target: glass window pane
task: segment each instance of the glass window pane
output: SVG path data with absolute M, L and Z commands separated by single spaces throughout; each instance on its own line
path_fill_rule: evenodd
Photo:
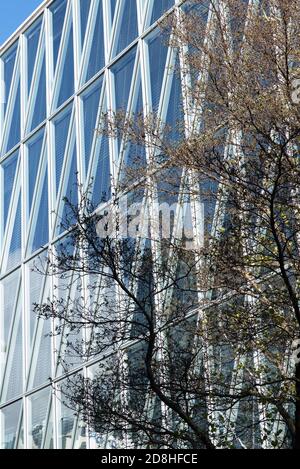
M 90 445 L 90 449 L 120 449 L 122 442 L 118 437 L 115 432 L 107 432 L 107 427 L 103 430 L 98 424 L 95 429 L 95 425 L 91 425 L 89 429 Z M 100 369 L 99 364 L 96 364 L 88 368 L 88 376 L 90 380 L 92 380 L 93 384 L 99 383 L 101 378 L 100 377 L 101 372 Z
M 47 388 L 37 393 L 36 393 L 29 398 L 28 401 L 29 435 L 29 448 L 34 449 L 42 449 L 47 430 L 48 425 L 52 426 L 51 417 L 49 420 L 49 416 L 51 407 L 51 388 Z
M 34 67 L 36 59 L 37 50 L 40 36 L 42 20 L 38 19 L 26 34 L 27 38 L 27 59 L 28 87 L 28 95 L 30 90 L 32 79 Z
M 40 123 L 44 121 L 46 117 L 46 69 L 45 52 L 43 55 L 41 70 L 40 71 L 39 82 L 35 99 L 34 109 L 32 119 L 31 126 L 31 130 L 37 127 Z
M 84 1 L 80 3 L 80 15 L 81 35 L 81 45 L 83 46 L 86 30 L 88 19 L 89 12 L 90 10 L 91 0 L 84 0 Z
M 22 394 L 23 388 L 23 337 L 22 333 L 23 329 L 22 324 L 22 310 L 21 299 L 19 296 L 18 305 L 15 314 L 13 328 L 11 333 L 4 380 L 3 394 L 2 399 L 6 402 L 11 400 Z
M 69 33 L 67 44 L 66 54 L 64 60 L 64 64 L 62 70 L 61 82 L 57 105 L 58 107 L 71 96 L 74 94 L 74 67 L 73 44 L 73 27 L 71 27 Z
M 117 0 L 111 0 L 111 13 L 112 21 L 113 21 L 116 10 L 116 8 Z
M 137 19 L 137 15 L 136 0 L 121 0 L 120 17 L 119 23 L 115 40 L 115 55 L 116 55 L 126 48 L 130 44 L 134 41 L 138 34 Z
M 109 152 L 109 146 L 107 137 L 103 136 L 101 140 L 101 144 L 99 149 L 97 149 L 96 167 L 94 171 L 93 188 L 92 201 L 94 208 L 101 204 L 109 200 L 111 196 L 111 180 Z
M 71 115 L 72 111 L 72 107 L 70 106 L 58 116 L 55 121 L 55 153 L 56 175 L 56 189 L 58 190 L 59 186 L 61 173 L 63 165 L 64 157 L 66 146 L 68 134 Z
M 153 6 L 151 18 L 151 24 L 157 20 L 170 8 L 174 5 L 174 0 L 153 0 Z
M 173 141 L 178 140 L 182 131 L 182 124 L 184 121 L 183 103 L 182 94 L 181 80 L 180 76 L 178 72 L 179 68 L 179 60 L 178 55 L 174 67 L 174 69 L 169 73 L 173 73 L 173 78 L 171 91 L 169 99 L 168 108 L 166 119 L 168 125 L 170 130 L 168 133 L 168 138 Z
M 21 419 L 19 427 L 19 431 L 17 443 L 17 449 L 24 449 L 24 425 L 23 420 L 24 422 L 23 414 L 22 412 Z
M 166 38 L 158 31 L 156 31 L 155 35 L 148 40 L 149 60 L 150 75 L 151 87 L 152 107 L 153 111 L 157 111 L 159 105 L 163 80 L 166 66 L 167 53 L 168 49 L 166 45 Z
M 77 154 L 76 149 L 75 142 L 73 142 L 73 148 L 71 156 L 71 163 L 69 169 L 69 174 L 64 177 L 68 177 L 68 181 L 66 189 L 63 196 L 65 198 L 62 203 L 64 208 L 63 209 L 60 221 L 60 232 L 63 232 L 76 222 L 76 218 L 74 214 L 74 209 L 78 204 L 78 193 L 77 170 Z
M 0 362 L 0 381 L 3 382 L 3 376 L 8 350 L 8 343 L 9 335 L 12 323 L 14 317 L 14 313 L 16 305 L 19 282 L 20 275 L 20 271 L 18 270 L 13 273 L 4 279 L 1 284 L 0 307 L 0 345 L 1 349 Z
M 103 12 L 102 8 L 103 8 L 102 2 L 99 2 L 99 5 L 95 25 L 93 38 L 90 53 L 87 71 L 86 80 L 87 81 L 93 76 L 100 70 L 104 67 L 105 62 L 104 49 L 104 43 L 103 20 Z
M 31 248 L 31 253 L 39 249 L 47 244 L 49 237 L 49 217 L 48 194 L 48 173 L 47 168 L 44 172 L 42 180 L 39 182 L 42 184 L 42 188 L 39 201 L 37 203 L 36 209 L 37 216 L 34 221 L 35 225 L 35 230 Z
M 73 441 L 75 436 L 76 430 L 77 419 L 74 414 L 75 413 L 61 402 L 59 402 L 58 428 L 59 448 L 62 449 L 72 449 L 73 445 Z
M 119 177 L 124 184 L 131 185 L 143 174 L 140 170 L 146 166 L 146 158 L 145 145 L 137 142 L 132 139 L 127 139 L 122 158 L 122 163 L 121 172 Z M 141 124 L 141 118 L 143 110 L 143 103 L 140 71 L 138 71 L 133 95 L 132 110 L 134 123 L 135 121 L 138 128 Z
M 15 43 L 9 50 L 5 55 L 3 60 L 4 64 L 4 78 L 5 86 L 4 95 L 5 93 L 4 100 L 4 110 L 6 110 L 7 103 L 8 101 L 10 91 L 12 79 L 14 69 L 18 43 Z
M 12 193 L 14 183 L 15 179 L 18 160 L 19 152 L 17 151 L 3 162 L 2 166 L 3 172 L 3 181 L 5 181 L 5 184 L 1 184 L 1 191 L 3 195 L 3 199 L 2 203 L 3 203 L 2 209 L 3 217 L 3 223 L 4 231 L 6 226 L 9 209 Z
M 55 71 L 58 55 L 59 49 L 61 41 L 62 32 L 67 4 L 67 0 L 57 0 L 52 4 L 50 9 L 52 13 L 53 31 L 53 53 L 54 69 Z
M 83 422 L 81 422 L 69 399 L 70 393 L 78 388 L 78 375 L 70 376 L 70 379 L 62 381 L 59 385 L 60 394 L 57 403 L 58 438 L 58 449 L 86 449 L 86 428 Z
M 36 387 L 40 385 L 44 384 L 48 382 L 51 375 L 51 361 L 52 357 L 51 352 L 51 324 L 50 320 L 44 320 L 40 319 L 37 331 L 32 358 L 32 365 L 30 385 L 32 387 Z
M 20 79 L 18 79 L 18 83 L 17 88 L 15 99 L 13 104 L 12 115 L 11 119 L 9 121 L 8 135 L 6 147 L 5 152 L 7 152 L 13 148 L 20 140 Z
M 34 191 L 37 178 L 38 170 L 41 157 L 42 148 L 44 135 L 44 128 L 39 133 L 34 136 L 28 143 L 28 214 L 30 214 Z
M 133 70 L 135 61 L 136 51 L 136 47 L 135 47 L 126 54 L 126 55 L 113 66 L 112 71 L 114 75 L 115 86 L 116 106 L 116 111 L 122 110 L 127 111 L 128 101 L 133 74 Z
M 34 305 L 42 303 L 43 292 L 43 288 L 45 281 L 45 276 L 44 274 L 46 266 L 46 253 L 42 253 L 42 254 L 35 258 L 27 265 L 28 273 L 28 280 L 29 302 L 27 312 L 26 310 L 28 324 L 29 334 L 29 343 L 31 347 L 34 334 L 38 319 L 37 313 L 34 310 Z
M 87 172 L 91 155 L 92 143 L 95 137 L 96 133 L 97 123 L 96 121 L 99 108 L 99 103 L 100 95 L 102 84 L 102 80 L 100 80 L 85 93 L 82 98 L 83 103 L 84 121 L 83 129 L 84 131 L 84 138 L 85 160 L 85 167 Z
M 116 107 L 115 111 L 119 112 L 123 112 L 127 111 L 129 97 L 133 75 L 134 66 L 136 53 L 136 46 L 131 50 L 111 68 L 114 75 L 115 97 L 115 103 Z M 121 141 L 121 134 L 118 137 L 119 152 L 120 151 Z
M 17 207 L 14 220 L 14 226 L 10 243 L 8 258 L 6 268 L 6 270 L 10 270 L 20 263 L 21 259 L 21 248 L 22 238 L 21 227 L 22 229 L 21 222 L 21 194 L 19 194 Z
M 38 322 L 34 338 L 34 342 L 31 354 L 30 363 L 30 378 L 28 386 L 29 389 L 47 383 L 52 375 L 52 351 L 51 324 L 51 320 L 38 319 Z M 42 300 L 43 302 L 47 302 L 47 298 L 49 297 L 49 285 L 46 284 Z M 48 277 L 47 280 L 49 282 Z
M 18 432 L 19 424 L 21 415 L 22 407 L 22 400 L 14 403 L 2 409 L 1 414 L 1 433 L 0 431 L 1 437 L 1 449 L 13 449 L 16 447 Z

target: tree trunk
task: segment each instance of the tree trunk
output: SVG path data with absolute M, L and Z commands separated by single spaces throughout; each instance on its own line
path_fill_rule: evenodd
M 294 449 L 299 450 L 300 450 L 300 363 L 298 363 L 296 367 L 296 400 L 295 421 L 295 430 L 294 445 Z

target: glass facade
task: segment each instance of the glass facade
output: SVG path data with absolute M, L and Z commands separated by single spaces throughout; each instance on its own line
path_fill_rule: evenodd
M 180 79 L 172 67 L 178 59 L 177 52 L 167 45 L 157 28 L 157 21 L 169 8 L 176 7 L 174 0 L 50 0 L 41 12 L 32 16 L 18 35 L 0 50 L 1 78 L 4 88 L 0 117 L 0 440 L 0 448 L 90 448 L 99 446 L 99 441 L 62 402 L 58 392 L 53 392 L 64 380 L 63 370 L 57 363 L 57 357 L 64 353 L 59 338 L 50 334 L 54 326 L 52 322 L 36 318 L 33 306 L 53 296 L 53 281 L 36 273 L 34 267 L 40 263 L 45 267 L 48 248 L 64 241 L 64 232 L 58 220 L 66 216 L 65 195 L 77 202 L 77 183 L 92 188 L 92 200 L 97 206 L 108 201 L 124 166 L 130 164 L 134 149 L 123 144 L 122 136 L 112 145 L 106 137 L 95 132 L 100 113 L 110 109 L 131 112 L 156 111 L 171 124 L 177 119 L 181 103 Z M 92 363 L 83 364 L 75 360 L 74 367 L 86 376 L 90 373 Z

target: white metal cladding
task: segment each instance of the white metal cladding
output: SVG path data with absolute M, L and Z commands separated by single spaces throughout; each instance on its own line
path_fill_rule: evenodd
M 107 201 L 122 172 L 122 164 L 126 158 L 116 141 L 108 142 L 94 132 L 101 111 L 123 108 L 129 112 L 142 111 L 146 114 L 150 111 L 157 112 L 162 120 L 172 124 L 180 117 L 179 110 L 183 107 L 187 133 L 197 113 L 188 99 L 182 100 L 183 79 L 179 78 L 172 65 L 183 60 L 181 52 L 167 47 L 157 26 L 157 20 L 168 8 L 175 8 L 180 13 L 182 1 L 164 0 L 57 0 L 45 2 L 2 48 L 0 57 L 2 86 L 0 114 L 0 400 L 0 448 L 89 448 L 111 443 L 97 440 L 60 401 L 58 393 L 53 393 L 49 384 L 50 377 L 55 386 L 64 379 L 57 365 L 58 338 L 47 335 L 54 327 L 53 323 L 36 319 L 31 306 L 52 295 L 54 280 L 41 277 L 31 269 L 37 259 L 44 260 L 48 247 L 64 236 L 58 228 L 58 217 L 64 214 L 63 198 L 74 185 L 76 172 L 80 184 L 86 187 L 94 180 L 94 199 L 98 204 Z M 200 205 L 194 201 L 194 233 L 197 237 L 201 229 L 199 218 Z M 74 368 L 87 376 L 93 373 L 93 363 L 77 364 Z M 238 409 L 233 409 L 227 420 L 232 429 L 238 417 Z M 185 169 L 181 176 L 182 183 L 192 177 Z M 179 204 L 175 220 L 182 216 L 183 205 Z M 215 227 L 218 223 L 220 210 L 216 210 Z M 210 12 L 206 17 L 208 24 L 211 20 Z

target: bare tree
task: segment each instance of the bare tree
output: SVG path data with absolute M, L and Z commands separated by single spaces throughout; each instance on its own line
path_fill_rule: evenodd
M 300 218 L 299 183 L 299 110 L 296 85 L 299 74 L 300 6 L 296 0 L 279 0 L 244 2 L 237 0 L 201 2 L 190 0 L 162 24 L 180 58 L 180 78 L 183 85 L 182 107 L 187 118 L 171 128 L 152 116 L 107 115 L 100 131 L 108 138 L 123 136 L 135 151 L 130 166 L 106 210 L 98 211 L 91 205 L 89 193 L 82 191 L 79 207 L 69 203 L 69 216 L 62 223 L 69 231 L 68 240 L 49 252 L 47 275 L 53 275 L 66 289 L 65 295 L 59 287 L 55 299 L 35 307 L 39 315 L 57 320 L 57 334 L 63 334 L 67 351 L 61 354 L 62 363 L 70 374 L 64 393 L 67 404 L 77 410 L 94 430 L 105 436 L 111 435 L 128 447 L 207 448 L 300 448 L 300 364 L 296 350 L 300 339 L 299 264 Z M 177 199 L 174 222 L 166 237 L 163 228 L 164 215 L 153 201 L 159 192 L 166 194 L 168 202 Z M 72 364 L 71 353 L 78 360 L 97 363 L 96 375 L 87 379 L 71 373 Z M 130 211 L 122 209 L 129 200 Z M 151 156 L 145 165 L 144 153 Z M 199 240 L 199 222 L 202 228 Z
M 229 307 L 221 319 L 225 327 L 239 337 L 245 353 L 250 350 L 254 360 L 253 375 L 252 391 L 271 400 L 290 431 L 294 447 L 299 449 L 299 389 L 300 369 L 297 354 L 292 358 L 291 342 L 299 340 L 299 208 L 299 109 L 295 91 L 299 70 L 299 6 L 298 2 L 276 1 L 249 2 L 247 9 L 244 2 L 232 0 L 225 2 L 210 2 L 210 10 L 204 37 L 203 28 L 195 26 L 199 21 L 197 3 L 195 12 L 184 14 L 174 23 L 176 43 L 185 50 L 186 75 L 200 77 L 191 87 L 187 79 L 187 94 L 195 107 L 193 129 L 189 137 L 169 153 L 170 161 L 187 167 L 201 178 L 213 180 L 217 186 L 218 209 L 222 214 L 207 246 L 206 261 L 214 273 L 210 277 L 210 287 L 222 304 L 225 295 L 229 295 Z M 278 442 L 276 437 L 272 443 L 275 447 Z

